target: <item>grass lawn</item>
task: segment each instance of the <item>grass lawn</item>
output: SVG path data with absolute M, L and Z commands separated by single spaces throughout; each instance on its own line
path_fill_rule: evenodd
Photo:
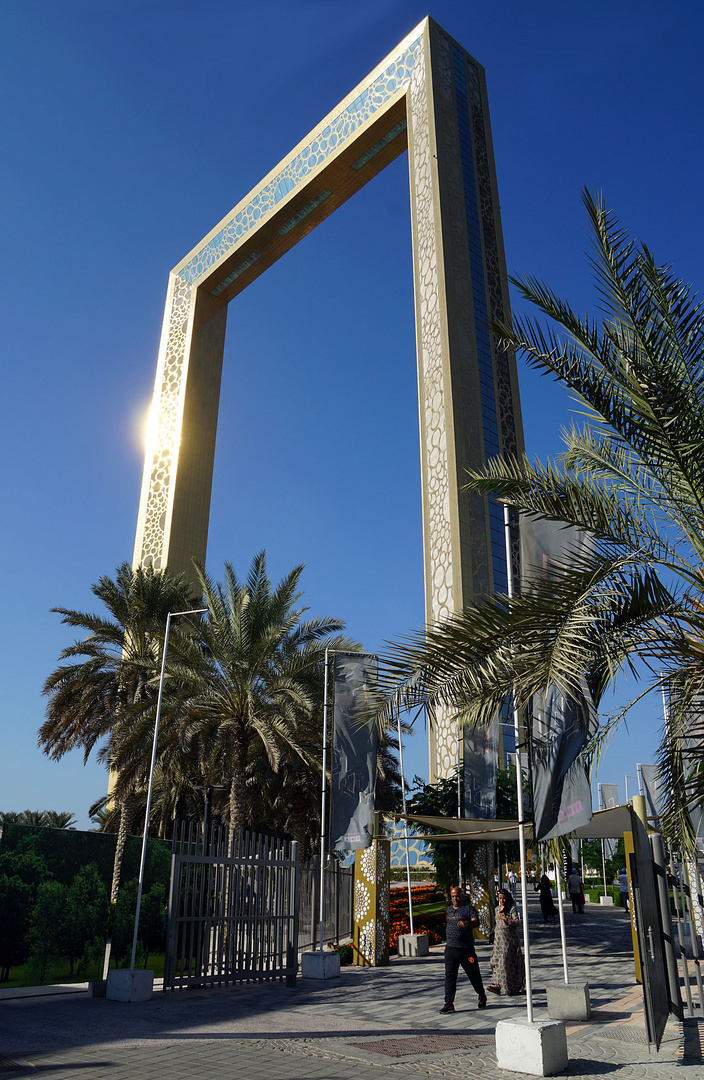
M 85 969 L 80 975 L 70 975 L 68 962 L 62 961 L 49 965 L 44 981 L 45 986 L 64 983 L 93 981 L 102 978 L 102 961 Z M 10 968 L 10 980 L 0 983 L 0 990 L 5 989 L 29 986 L 33 986 L 37 984 L 36 976 L 32 975 L 27 964 Z M 154 972 L 155 977 L 163 977 L 164 961 L 164 954 L 157 954 L 148 956 L 146 967 Z M 112 961 L 111 969 L 116 966 Z
M 413 903 L 413 910 L 414 916 L 437 914 L 445 912 L 446 908 L 444 901 L 434 901 L 423 903 Z M 408 904 L 407 899 L 403 903 L 395 900 L 393 906 L 394 910 L 400 914 L 408 914 Z

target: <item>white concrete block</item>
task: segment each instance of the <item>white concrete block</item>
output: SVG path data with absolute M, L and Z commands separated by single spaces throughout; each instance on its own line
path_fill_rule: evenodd
M 398 936 L 398 943 L 397 947 L 399 956 L 425 956 L 429 955 L 429 942 L 427 934 L 404 934 Z
M 614 904 L 613 896 L 609 895 L 601 895 L 599 899 L 600 905 L 605 906 L 613 906 Z
M 139 969 L 113 969 L 108 974 L 106 996 L 108 1000 L 127 1002 L 139 1002 L 151 1000 L 153 993 L 154 971 Z
M 303 978 L 323 980 L 339 977 L 340 973 L 340 957 L 338 952 L 326 950 L 316 950 L 302 953 L 301 960 L 301 974 Z
M 551 1076 L 566 1070 L 568 1061 L 566 1035 L 564 1026 L 561 1022 L 552 1020 L 528 1022 L 525 1017 L 501 1020 L 497 1024 L 495 1034 L 497 1063 L 500 1068 L 516 1072 L 540 1076 Z
M 588 982 L 567 984 L 563 982 L 546 984 L 548 1015 L 552 1020 L 569 1020 L 584 1021 L 589 1020 L 591 1015 L 590 990 Z

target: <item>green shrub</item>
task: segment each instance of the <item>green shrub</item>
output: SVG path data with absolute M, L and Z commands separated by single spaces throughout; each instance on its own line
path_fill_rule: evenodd
M 340 958 L 340 962 L 341 966 L 351 965 L 353 962 L 353 949 L 351 944 L 346 944 L 339 946 L 338 950 Z

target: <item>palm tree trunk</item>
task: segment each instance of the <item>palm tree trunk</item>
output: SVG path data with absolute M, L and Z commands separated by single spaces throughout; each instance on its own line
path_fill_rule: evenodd
M 134 811 L 133 798 L 129 795 L 123 799 L 120 809 L 120 823 L 117 836 L 110 896 L 110 917 L 108 933 L 105 947 L 103 971 L 103 980 L 107 979 L 110 961 L 112 938 L 112 932 L 118 895 L 123 857 L 127 833 L 132 821 Z
M 229 802 L 229 853 L 231 858 L 233 853 L 235 831 L 243 828 L 246 821 L 246 769 L 249 745 L 252 737 L 248 738 L 244 731 L 238 731 L 234 737 L 233 773 L 230 787 Z
M 118 831 L 114 860 L 110 899 L 111 903 L 116 903 L 118 895 L 122 864 L 127 833 L 131 825 L 134 811 L 133 798 L 129 795 L 123 799 L 120 809 L 120 823 Z
M 296 784 L 291 793 L 292 811 L 291 818 L 293 829 L 294 838 L 299 844 L 301 861 L 307 861 L 310 857 L 310 837 L 309 830 L 310 810 L 305 787 Z

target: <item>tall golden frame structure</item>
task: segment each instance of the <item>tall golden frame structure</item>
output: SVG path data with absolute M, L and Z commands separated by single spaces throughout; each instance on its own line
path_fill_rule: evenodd
M 507 591 L 502 510 L 489 500 L 461 492 L 464 472 L 498 454 L 522 452 L 523 442 L 515 361 L 510 352 L 498 351 L 488 328 L 491 321 L 508 318 L 509 302 L 484 70 L 468 53 L 430 18 L 426 18 L 179 263 L 170 274 L 146 454 L 133 565 L 152 565 L 193 576 L 193 559 L 205 561 L 227 306 L 235 296 L 395 158 L 408 148 L 418 374 L 426 618 L 429 623 L 444 619 L 490 591 Z M 458 757 L 457 725 L 438 715 L 430 733 L 430 779 L 453 774 Z

